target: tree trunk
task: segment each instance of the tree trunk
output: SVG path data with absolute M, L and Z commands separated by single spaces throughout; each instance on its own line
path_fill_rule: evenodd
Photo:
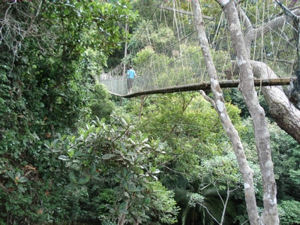
M 266 88 L 262 88 L 264 96 L 268 105 L 270 109 L 270 113 L 272 117 L 278 125 L 295 139 L 300 144 L 300 110 L 295 107 L 288 99 L 283 91 L 281 87 L 268 87 Z M 291 18 L 284 15 L 280 15 L 274 18 L 260 26 L 254 28 L 250 20 L 244 11 L 239 7 L 239 14 L 246 28 L 245 30 L 247 31 L 244 35 L 247 49 L 250 55 L 250 50 L 252 41 L 262 36 L 262 33 L 266 34 L 273 30 L 278 30 L 283 27 L 283 25 L 291 19 Z M 276 79 L 277 77 L 270 67 L 268 67 L 265 63 L 261 62 L 251 61 L 251 64 L 253 68 L 254 76 L 258 78 L 265 79 L 265 78 L 272 79 Z M 300 9 L 296 9 L 292 11 L 295 15 L 300 16 Z
M 194 19 L 195 21 L 196 29 L 198 33 L 198 37 L 203 54 L 210 79 L 211 83 L 211 89 L 214 95 L 215 108 L 218 113 L 224 129 L 227 135 L 230 139 L 237 159 L 240 171 L 242 174 L 244 182 L 244 187 L 245 197 L 247 209 L 248 214 L 251 225 L 260 225 L 256 201 L 253 180 L 253 170 L 249 167 L 244 151 L 240 138 L 237 131 L 233 125 L 230 119 L 226 110 L 225 103 L 222 91 L 220 87 L 215 66 L 214 65 L 210 51 L 208 41 L 206 36 L 200 5 L 198 0 L 193 0 Z
M 232 41 L 237 55 L 237 63 L 240 73 L 240 89 L 253 120 L 255 140 L 260 164 L 260 169 L 262 174 L 264 195 L 263 194 L 264 211 L 262 217 L 263 224 L 268 225 L 279 225 L 279 219 L 277 207 L 277 200 L 276 195 L 277 193 L 274 175 L 272 157 L 271 159 L 270 136 L 267 127 L 267 123 L 264 110 L 259 104 L 257 94 L 254 87 L 253 78 L 253 74 L 244 38 L 242 32 L 237 10 L 234 1 L 230 0 L 218 0 L 222 7 L 227 19 Z
M 281 87 L 262 87 L 262 91 L 266 101 L 269 107 L 271 116 L 279 126 L 289 134 L 300 144 L 300 112 L 288 99 Z M 254 76 L 261 78 L 277 78 L 276 74 L 275 74 L 271 68 L 269 68 L 264 62 L 250 61 L 253 68 Z

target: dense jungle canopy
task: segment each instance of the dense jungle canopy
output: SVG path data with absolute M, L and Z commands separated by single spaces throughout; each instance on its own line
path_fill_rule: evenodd
M 235 145 L 224 123 L 221 101 L 240 138 L 251 171 L 258 215 L 263 218 L 267 210 L 265 203 L 268 199 L 260 150 L 253 113 L 242 87 L 222 90 L 224 92 L 189 92 L 124 99 L 110 95 L 105 86 L 98 82 L 101 74 L 107 74 L 120 67 L 122 77 L 129 65 L 133 66 L 138 76 L 146 81 L 143 85 L 154 82 L 157 87 L 173 84 L 210 80 L 207 55 L 202 52 L 206 40 L 199 38 L 202 28 L 196 29 L 197 19 L 196 0 L 100 0 L 88 1 L 66 0 L 0 0 L 0 225 L 91 225 L 95 224 L 112 225 L 170 224 L 191 225 L 224 225 L 253 224 L 247 210 L 244 190 L 248 188 L 236 156 Z M 245 55 L 255 77 L 294 77 L 297 65 L 297 28 L 293 22 L 273 0 L 228 1 L 199 0 L 204 20 L 203 24 L 208 41 L 218 79 L 236 79 L 243 71 L 243 61 L 236 42 L 226 7 L 231 4 L 236 6 L 246 47 Z M 288 87 L 257 87 L 256 92 L 263 111 L 258 115 L 267 117 L 263 128 L 269 132 L 267 147 L 272 153 L 267 165 L 274 165 L 275 192 L 277 197 L 273 203 L 282 225 L 300 225 L 300 112 L 297 98 L 290 98 Z M 291 0 L 282 1 L 296 16 L 300 16 L 299 2 Z

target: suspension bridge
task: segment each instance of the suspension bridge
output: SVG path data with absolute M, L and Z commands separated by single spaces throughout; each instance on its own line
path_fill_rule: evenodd
M 153 20 L 149 21 L 143 21 L 136 27 L 129 43 L 125 43 L 124 57 L 123 62 L 112 70 L 97 77 L 97 81 L 103 84 L 111 94 L 122 97 L 127 98 L 153 94 L 160 94 L 189 91 L 206 90 L 210 90 L 210 84 L 204 61 L 194 28 L 192 15 L 191 5 L 181 5 L 182 1 L 175 0 L 169 1 L 169 5 L 158 4 L 156 8 L 152 13 Z M 281 30 L 270 27 L 270 31 L 266 36 L 256 37 L 253 41 L 254 45 L 251 54 L 251 60 L 255 60 L 263 62 L 269 65 L 280 78 L 256 79 L 254 81 L 255 86 L 289 85 L 294 79 L 294 64 L 296 64 L 297 44 L 290 41 L 293 35 L 289 30 L 296 30 L 287 20 Z M 233 59 L 229 34 L 226 30 L 227 26 L 224 15 L 220 11 L 220 15 L 215 19 L 209 16 L 204 17 L 209 36 L 211 47 L 221 87 L 228 88 L 238 87 L 239 83 L 238 74 L 233 66 Z M 254 18 L 258 25 L 263 26 L 269 21 L 266 20 L 272 17 L 274 13 L 266 3 L 263 9 L 257 8 L 255 15 L 252 10 L 247 10 L 248 16 Z M 130 93 L 127 87 L 126 68 L 129 64 L 133 65 L 137 75 L 134 80 L 133 87 Z M 245 3 L 242 7 L 254 7 L 249 3 Z M 286 56 L 284 60 L 281 58 L 284 52 Z M 260 10 L 264 10 L 264 14 L 260 14 Z M 268 40 L 268 47 L 266 47 L 266 40 Z
M 205 82 L 194 84 L 172 86 L 161 88 L 155 88 L 143 89 L 144 84 L 148 80 L 141 77 L 136 78 L 134 82 L 133 92 L 129 92 L 127 88 L 127 79 L 121 76 L 119 77 L 113 77 L 109 79 L 103 80 L 105 79 L 99 81 L 107 88 L 109 93 L 116 96 L 120 97 L 129 98 L 141 96 L 146 95 L 157 94 L 161 94 L 181 92 L 194 91 L 202 90 L 206 91 L 211 89 L 210 82 Z M 296 79 L 295 77 L 293 78 L 284 78 L 262 79 L 254 79 L 254 85 L 258 87 L 267 86 L 276 86 L 289 85 L 292 81 Z M 236 88 L 239 84 L 239 80 L 224 80 L 220 82 L 220 88 Z

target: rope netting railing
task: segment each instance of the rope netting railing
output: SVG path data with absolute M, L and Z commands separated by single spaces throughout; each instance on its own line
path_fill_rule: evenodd
M 167 56 L 162 54 L 155 54 L 150 46 L 143 50 L 142 54 L 153 54 L 140 66 L 134 66 L 134 70 L 136 71 L 136 76 L 133 83 L 132 92 L 137 92 L 150 90 L 169 87 L 178 86 L 201 83 L 209 81 L 204 66 L 199 63 L 201 63 L 200 56 L 195 56 L 183 55 L 176 58 Z M 101 75 L 100 82 L 106 86 L 109 91 L 116 94 L 123 95 L 128 93 L 127 84 L 127 77 L 123 75 L 121 69 L 117 74 L 111 75 L 113 74 L 105 75 Z M 193 58 L 195 60 L 189 60 Z
M 194 27 L 191 6 L 189 1 L 171 0 L 157 4 L 152 16 L 152 20 L 145 20 L 141 21 L 134 31 L 128 43 L 128 55 L 126 50 L 126 56 L 121 64 L 107 73 L 101 74 L 99 78 L 100 83 L 104 84 L 109 92 L 118 95 L 128 95 L 129 91 L 127 87 L 127 79 L 124 73 L 124 64 L 128 66 L 132 65 L 136 73 L 131 93 L 145 92 L 153 90 L 189 86 L 194 86 L 209 83 L 205 65 Z M 294 28 L 290 21 L 286 21 L 280 29 L 276 29 L 270 26 L 270 32 L 266 33 L 262 32 L 260 36 L 255 37 L 251 50 L 251 59 L 267 63 L 281 78 L 286 78 L 291 76 L 294 70 L 296 51 L 296 43 L 292 41 Z M 208 36 L 210 40 L 212 53 L 220 81 L 237 80 L 239 75 L 234 75 L 233 62 L 235 59 L 231 46 L 232 44 L 227 29 L 227 24 L 221 9 L 214 9 L 212 16 L 208 15 L 205 20 Z M 255 27 L 263 26 L 280 14 L 280 9 L 275 8 L 271 1 L 245 1 L 242 8 Z M 230 86 L 232 82 L 227 82 Z

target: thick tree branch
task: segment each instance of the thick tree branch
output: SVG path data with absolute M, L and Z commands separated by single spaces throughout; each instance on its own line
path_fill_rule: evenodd
M 281 86 L 267 86 L 269 87 L 262 86 L 262 92 L 270 110 L 270 114 L 277 124 L 297 141 L 300 145 L 300 110 L 295 107 L 289 100 L 283 90 Z M 262 79 L 277 79 L 278 77 L 270 67 L 266 64 L 262 62 L 256 61 L 250 61 L 251 65 L 253 69 L 254 77 Z M 234 75 L 239 73 L 237 69 L 233 71 Z M 236 62 L 233 62 L 233 67 L 236 68 Z
M 269 107 L 271 116 L 276 122 L 279 126 L 289 134 L 300 144 L 300 112 L 288 99 L 281 87 L 264 87 L 262 88 L 265 99 Z M 247 16 L 245 12 L 239 7 L 239 14 L 247 29 L 246 31 L 245 40 L 247 47 L 248 52 L 250 52 L 251 43 L 255 38 L 259 38 L 261 35 L 274 30 L 280 29 L 287 21 L 291 20 L 290 18 L 284 15 L 279 16 L 261 26 L 254 29 L 249 18 Z M 271 68 L 264 63 L 263 62 L 251 61 L 252 69 L 253 67 L 254 77 L 262 79 L 274 79 L 278 78 Z M 291 9 L 294 14 L 300 16 L 300 9 L 294 8 L 296 9 Z
M 262 87 L 262 91 L 266 101 L 269 107 L 271 116 L 276 122 L 279 126 L 289 134 L 300 144 L 300 112 L 289 100 L 283 91 L 282 87 Z M 262 62 L 251 61 L 252 68 L 255 76 L 261 78 L 277 78 L 277 76 L 269 66 Z
M 300 110 L 295 107 L 289 100 L 283 90 L 281 86 L 262 86 L 262 92 L 270 110 L 270 114 L 272 118 L 273 118 L 280 128 L 287 132 L 290 135 L 300 144 Z M 253 71 L 255 77 L 261 79 L 277 79 L 278 77 L 270 67 L 266 64 L 262 62 L 256 61 L 250 61 Z M 239 72 L 237 68 L 236 62 L 233 62 L 234 74 L 238 74 Z
M 262 36 L 262 34 L 265 34 L 273 30 L 278 30 L 287 22 L 292 20 L 284 15 L 277 17 L 272 20 L 269 21 L 258 27 L 251 29 L 247 30 L 246 34 L 245 35 L 245 40 L 247 48 L 250 49 L 251 42 L 258 38 Z M 292 12 L 296 15 L 299 16 L 300 16 L 300 9 L 297 9 Z M 239 14 L 244 17 L 244 21 L 248 21 L 247 23 L 251 21 L 249 19 L 245 20 L 246 15 L 245 13 L 243 14 Z
M 281 15 L 267 22 L 262 25 L 255 28 L 253 26 L 249 18 L 241 7 L 238 7 L 238 9 L 239 15 L 246 28 L 245 37 L 245 41 L 248 52 L 248 54 L 250 53 L 250 49 L 252 41 L 261 37 L 262 35 L 272 31 L 273 30 L 277 30 L 281 28 L 286 22 L 290 22 L 291 18 L 284 16 L 286 15 Z M 295 9 L 292 11 L 295 15 L 300 16 L 300 9 Z

